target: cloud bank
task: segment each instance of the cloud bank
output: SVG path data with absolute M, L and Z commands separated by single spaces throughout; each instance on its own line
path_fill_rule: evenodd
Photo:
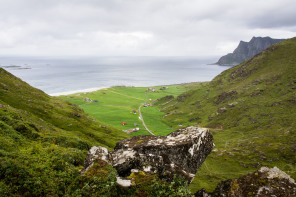
M 296 32 L 296 14 L 295 9 L 296 1 L 292 0 L 239 0 L 235 1 L 227 0 L 209 0 L 205 1 L 197 0 L 145 0 L 141 1 L 135 0 L 46 0 L 42 1 L 38 0 L 0 0 L 0 55 L 61 56 L 198 56 L 202 57 L 223 55 L 234 50 L 240 40 L 248 41 L 254 36 L 268 36 L 276 38 L 287 38 L 294 37 Z

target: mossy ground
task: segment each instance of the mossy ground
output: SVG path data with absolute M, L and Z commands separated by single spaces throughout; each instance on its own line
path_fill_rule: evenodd
M 116 171 L 111 165 L 104 161 L 98 159 L 94 161 L 94 165 L 82 176 L 78 177 L 74 180 L 69 188 L 66 192 L 66 196 L 132 196 L 140 196 L 138 197 L 147 196 L 191 196 L 191 194 L 186 185 L 184 188 L 184 180 L 175 178 L 173 182 L 171 183 L 161 180 L 155 175 L 147 174 L 142 171 L 132 173 L 128 178 L 128 179 L 132 181 L 132 186 L 128 188 L 120 187 L 116 182 Z

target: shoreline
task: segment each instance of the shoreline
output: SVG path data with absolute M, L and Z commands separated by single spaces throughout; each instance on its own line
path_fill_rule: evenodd
M 146 86 L 129 86 L 119 85 L 99 87 L 83 89 L 79 90 L 67 91 L 63 92 L 53 93 L 48 94 L 48 95 L 53 96 L 64 96 L 79 93 L 87 93 L 94 92 L 99 90 L 106 89 L 114 87 L 148 87 L 146 88 L 155 87 L 166 86 L 183 85 L 195 83 L 200 83 L 207 82 L 209 81 L 200 81 L 198 82 L 187 82 L 175 84 L 160 85 Z
M 102 89 L 111 88 L 109 87 L 97 87 L 95 88 L 90 88 L 78 90 L 67 91 L 63 92 L 53 93 L 48 94 L 48 95 L 53 96 L 62 96 L 74 94 L 79 93 L 87 93 L 97 91 Z

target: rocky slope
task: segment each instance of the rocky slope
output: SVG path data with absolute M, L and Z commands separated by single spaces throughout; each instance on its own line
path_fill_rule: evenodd
M 245 61 L 253 57 L 270 46 L 279 42 L 283 41 L 285 39 L 275 39 L 268 37 L 253 37 L 249 42 L 241 41 L 240 42 L 238 46 L 233 52 L 221 57 L 216 64 L 221 65 L 236 65 Z

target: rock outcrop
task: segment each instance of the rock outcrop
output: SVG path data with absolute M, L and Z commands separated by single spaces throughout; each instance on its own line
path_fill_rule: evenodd
M 198 169 L 211 151 L 213 147 L 213 138 L 209 131 L 205 129 L 194 127 L 190 127 L 178 130 L 166 136 L 138 136 L 118 142 L 114 149 L 114 151 L 110 153 L 110 159 L 113 166 L 116 169 L 120 176 L 128 176 L 131 172 L 132 169 L 136 169 L 157 174 L 160 178 L 169 179 L 173 178 L 174 174 L 180 175 L 184 177 L 189 181 L 194 177 Z
M 108 163 L 109 163 L 108 157 L 109 159 L 109 154 L 107 149 L 103 147 L 97 147 L 95 146 L 90 149 L 86 158 L 84 162 L 83 170 L 81 171 L 81 175 L 84 175 L 87 170 L 94 164 L 94 160 L 97 159 L 105 161 Z
M 285 39 L 273 39 L 269 37 L 254 37 L 248 42 L 240 41 L 239 45 L 238 46 L 233 52 L 221 57 L 216 64 L 221 65 L 236 65 L 241 63 L 253 57 L 270 46 L 279 42 L 283 41 Z
M 296 185 L 294 180 L 288 175 L 284 172 L 280 170 L 276 167 L 272 168 L 263 167 L 255 172 L 251 174 L 246 175 L 238 179 L 234 179 L 223 181 L 220 183 L 212 193 L 208 193 L 203 189 L 197 192 L 194 196 L 201 197 L 210 197 L 231 196 L 238 196 L 236 197 L 252 196 L 260 197 L 273 196 L 283 197 L 290 196 L 296 196 Z
M 120 177 L 128 177 L 131 173 L 139 170 L 147 173 L 156 174 L 161 178 L 168 181 L 172 180 L 175 175 L 183 177 L 189 182 L 193 179 L 197 171 L 211 151 L 213 147 L 213 138 L 210 132 L 206 129 L 194 127 L 189 127 L 184 129 L 180 129 L 166 136 L 137 136 L 127 139 L 118 142 L 113 151 L 107 154 L 105 149 L 100 147 L 92 147 L 84 163 L 83 173 L 91 166 L 94 159 L 98 159 L 107 160 L 117 171 Z

